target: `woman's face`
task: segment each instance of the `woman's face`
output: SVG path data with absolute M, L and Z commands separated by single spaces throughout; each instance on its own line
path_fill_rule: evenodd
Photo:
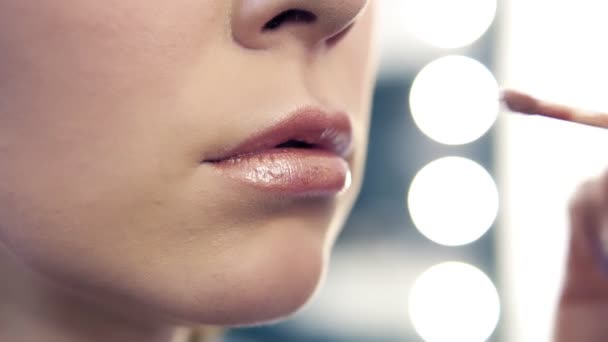
M 0 243 L 31 268 L 58 283 L 110 303 L 129 303 L 136 311 L 158 313 L 158 318 L 214 324 L 242 324 L 277 318 L 294 311 L 309 299 L 323 274 L 328 251 L 355 198 L 362 177 L 374 67 L 370 46 L 372 13 L 364 0 L 166 0 L 0 0 Z M 351 171 L 352 187 L 340 192 L 347 182 Z M 356 16 L 355 25 L 344 30 Z

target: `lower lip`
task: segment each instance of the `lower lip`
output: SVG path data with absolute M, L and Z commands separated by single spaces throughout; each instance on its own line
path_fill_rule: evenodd
M 328 151 L 309 149 L 284 148 L 286 149 L 272 149 L 257 153 L 236 157 L 212 163 L 225 175 L 235 180 L 263 191 L 294 195 L 315 196 L 331 196 L 346 190 L 350 185 L 350 171 L 348 163 L 342 158 Z

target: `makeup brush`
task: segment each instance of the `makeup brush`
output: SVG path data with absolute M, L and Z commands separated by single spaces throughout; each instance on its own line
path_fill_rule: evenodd
M 538 99 L 519 91 L 511 90 L 504 90 L 502 93 L 502 100 L 511 111 L 524 114 L 539 115 L 577 123 L 587 125 L 604 128 L 608 128 L 608 113 L 603 113 L 579 109 Z

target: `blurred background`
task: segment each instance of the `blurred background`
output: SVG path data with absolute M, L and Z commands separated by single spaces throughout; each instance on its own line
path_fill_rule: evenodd
M 375 92 L 366 176 L 361 195 L 335 248 L 326 282 L 311 302 L 290 319 L 277 325 L 231 330 L 227 342 L 317 342 L 499 341 L 534 342 L 550 341 L 553 316 L 561 280 L 567 234 L 567 206 L 570 195 L 585 178 L 596 175 L 608 166 L 602 147 L 608 146 L 608 135 L 601 130 L 542 118 L 506 114 L 499 104 L 498 88 L 511 87 L 533 93 L 538 97 L 598 110 L 608 110 L 608 48 L 604 37 L 608 27 L 606 3 L 595 0 L 371 0 L 378 2 L 378 40 L 381 68 Z

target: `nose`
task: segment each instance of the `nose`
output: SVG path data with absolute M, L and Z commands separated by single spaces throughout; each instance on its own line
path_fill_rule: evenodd
M 313 47 L 319 44 L 327 44 L 334 43 L 346 33 L 359 14 L 367 4 L 367 0 L 236 0 L 232 18 L 232 33 L 235 40 L 243 46 L 252 49 L 267 49 L 291 41 L 296 41 L 308 47 Z

